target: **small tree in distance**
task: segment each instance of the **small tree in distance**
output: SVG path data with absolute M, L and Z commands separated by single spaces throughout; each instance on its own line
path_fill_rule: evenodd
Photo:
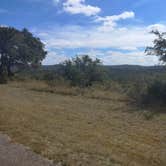
M 81 56 L 76 56 L 78 57 L 71 59 L 73 60 L 67 60 L 63 63 L 61 64 L 61 68 L 62 74 L 64 77 L 66 79 L 70 81 L 72 85 L 83 87 L 91 86 L 94 82 L 100 82 L 103 80 L 104 76 L 104 72 L 101 66 L 103 65 L 99 59 L 94 59 L 96 60 L 91 59 L 88 55 L 83 55 Z

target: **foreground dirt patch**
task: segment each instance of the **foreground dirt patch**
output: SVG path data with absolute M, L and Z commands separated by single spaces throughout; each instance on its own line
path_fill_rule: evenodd
M 10 139 L 7 136 L 0 133 L 0 165 L 3 166 L 56 166 L 51 163 L 51 162 L 44 159 L 40 156 L 34 153 L 28 149 L 21 145 L 12 143 Z
M 17 142 L 25 145 L 29 147 L 34 151 L 41 154 L 46 157 L 59 163 L 59 162 L 66 166 L 110 166 L 114 165 L 131 166 L 166 166 L 166 139 L 166 114 L 160 114 L 149 120 L 146 120 L 141 111 L 137 111 L 129 105 L 123 100 L 118 100 L 119 96 L 115 96 L 110 92 L 110 97 L 116 100 L 103 100 L 98 97 L 93 98 L 82 96 L 73 96 L 61 94 L 32 91 L 22 85 L 5 85 L 0 87 L 0 130 L 9 135 Z

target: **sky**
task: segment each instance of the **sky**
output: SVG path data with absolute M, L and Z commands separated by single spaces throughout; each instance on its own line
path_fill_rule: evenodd
M 40 38 L 45 45 L 45 49 L 49 52 L 46 58 L 43 62 L 43 64 L 48 65 L 56 64 L 74 56 L 79 55 L 87 54 L 93 58 L 100 58 L 104 65 L 120 65 L 124 64 L 149 66 L 152 65 L 158 65 L 159 63 L 157 56 L 147 56 L 144 52 L 146 46 L 152 46 L 155 36 L 149 32 L 157 29 L 162 32 L 166 32 L 166 16 L 165 12 L 166 0 L 0 0 L 0 26 L 11 26 L 21 30 L 25 27 L 29 29 L 34 35 Z

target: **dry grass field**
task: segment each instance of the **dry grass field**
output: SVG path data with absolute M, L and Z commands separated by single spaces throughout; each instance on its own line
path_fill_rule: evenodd
M 96 90 L 87 90 L 84 92 L 78 89 L 60 87 L 50 88 L 46 85 L 44 83 L 31 81 L 33 82 L 14 82 L 7 85 L 0 85 L 0 131 L 1 131 L 9 135 L 14 141 L 25 145 L 29 147 L 34 151 L 64 166 L 166 166 L 166 114 L 163 113 L 157 114 L 151 118 L 146 118 L 149 114 L 146 112 L 128 104 L 126 97 L 115 92 Z

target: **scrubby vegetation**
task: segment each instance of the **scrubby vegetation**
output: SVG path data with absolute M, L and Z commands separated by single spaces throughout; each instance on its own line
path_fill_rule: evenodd
M 156 81 L 154 82 L 147 87 L 147 89 L 146 93 L 142 95 L 142 100 L 143 104 L 146 104 L 154 106 L 155 105 L 165 105 L 166 103 L 166 82 L 164 81 Z
M 126 94 L 136 103 L 142 105 L 152 105 L 165 104 L 166 89 L 165 81 L 166 83 L 166 70 L 163 66 L 159 67 L 143 67 L 135 66 L 131 68 L 130 66 L 103 66 L 99 59 L 93 59 L 88 55 L 77 56 L 72 59 L 67 60 L 61 64 L 54 66 L 53 68 L 49 67 L 43 67 L 40 65 L 42 60 L 45 58 L 47 52 L 44 49 L 44 44 L 37 38 L 32 35 L 26 28 L 21 31 L 10 27 L 0 27 L 0 83 L 7 83 L 7 80 L 12 78 L 13 80 L 14 71 L 20 71 L 15 75 L 15 79 L 31 79 L 42 80 L 46 82 L 49 86 L 55 86 L 59 84 L 74 86 L 82 88 L 98 85 L 102 86 L 106 89 L 110 88 L 111 89 L 118 90 Z M 151 32 L 158 37 L 154 40 L 154 47 L 147 47 L 145 51 L 148 55 L 155 55 L 159 56 L 160 60 L 164 63 L 166 62 L 166 44 L 165 33 L 161 33 L 157 31 Z
M 6 83 L 10 80 L 7 85 L 0 85 L 0 130 L 8 134 L 18 142 L 26 145 L 30 147 L 35 151 L 61 165 L 73 166 L 99 166 L 122 165 L 146 165 L 157 166 L 166 164 L 164 156 L 165 152 L 164 146 L 161 146 L 164 137 L 166 114 L 165 115 L 166 97 L 166 70 L 164 66 L 145 67 L 137 66 L 103 66 L 99 59 L 93 59 L 87 55 L 77 56 L 60 64 L 52 66 L 42 66 L 40 63 L 46 54 L 42 42 L 25 29 L 21 31 L 16 30 L 12 28 L 0 28 L 0 60 L 0 83 Z M 165 52 L 166 42 L 163 35 L 158 32 L 154 32 L 158 37 L 154 43 L 154 47 L 148 47 L 146 51 L 149 54 L 157 52 L 163 62 L 165 62 Z
M 99 89 L 103 91 L 114 92 L 120 93 L 126 96 L 130 99 L 128 101 L 132 104 L 136 105 L 141 108 L 151 109 L 155 106 L 157 111 L 157 107 L 161 106 L 164 107 L 165 103 L 164 95 L 165 91 L 164 88 L 166 80 L 166 71 L 164 66 L 149 67 L 133 66 L 112 66 L 114 67 L 98 66 L 101 67 L 101 71 L 106 75 L 99 81 L 95 81 L 87 86 L 84 81 L 80 84 L 79 79 L 73 79 L 72 81 L 64 75 L 64 70 L 67 66 L 59 65 L 54 66 L 44 66 L 37 69 L 24 70 L 20 72 L 15 75 L 16 80 L 37 80 L 45 82 L 50 88 L 50 91 L 57 88 L 58 90 L 59 85 L 63 85 L 63 88 L 68 87 L 72 89 L 81 89 L 74 92 L 73 93 L 77 95 L 84 93 L 89 89 Z M 107 98 L 107 96 L 104 97 Z
M 92 86 L 93 83 L 98 82 L 102 82 L 104 79 L 105 74 L 102 67 L 100 66 L 102 65 L 99 59 L 94 59 L 96 60 L 91 59 L 88 55 L 85 55 L 81 56 L 76 56 L 78 57 L 71 59 L 73 60 L 68 60 L 63 63 L 60 68 L 60 71 L 63 77 L 71 82 L 71 85 L 76 85 L 82 87 Z
M 79 96 L 79 92 L 85 91 L 90 88 L 93 89 L 100 89 L 112 92 L 117 92 L 126 95 L 130 98 L 131 103 L 133 103 L 140 107 L 147 107 L 151 106 L 156 105 L 156 107 L 162 104 L 163 108 L 165 103 L 163 97 L 165 92 L 164 87 L 166 80 L 166 71 L 164 66 L 149 67 L 133 66 L 112 66 L 114 67 L 98 66 L 101 67 L 101 71 L 104 73 L 104 77 L 100 80 L 92 82 L 87 86 L 84 81 L 80 84 L 79 79 L 71 80 L 67 78 L 64 74 L 64 70 L 67 66 L 59 65 L 54 66 L 43 66 L 39 68 L 35 69 L 28 69 L 22 71 L 15 74 L 14 80 L 26 81 L 31 80 L 37 80 L 45 82 L 49 87 L 54 89 L 60 85 L 64 85 L 63 86 L 65 90 L 65 87 L 69 87 L 79 89 L 83 89 L 78 91 L 77 92 Z M 153 91 L 154 87 L 156 89 Z M 155 91 L 159 94 L 153 92 Z

